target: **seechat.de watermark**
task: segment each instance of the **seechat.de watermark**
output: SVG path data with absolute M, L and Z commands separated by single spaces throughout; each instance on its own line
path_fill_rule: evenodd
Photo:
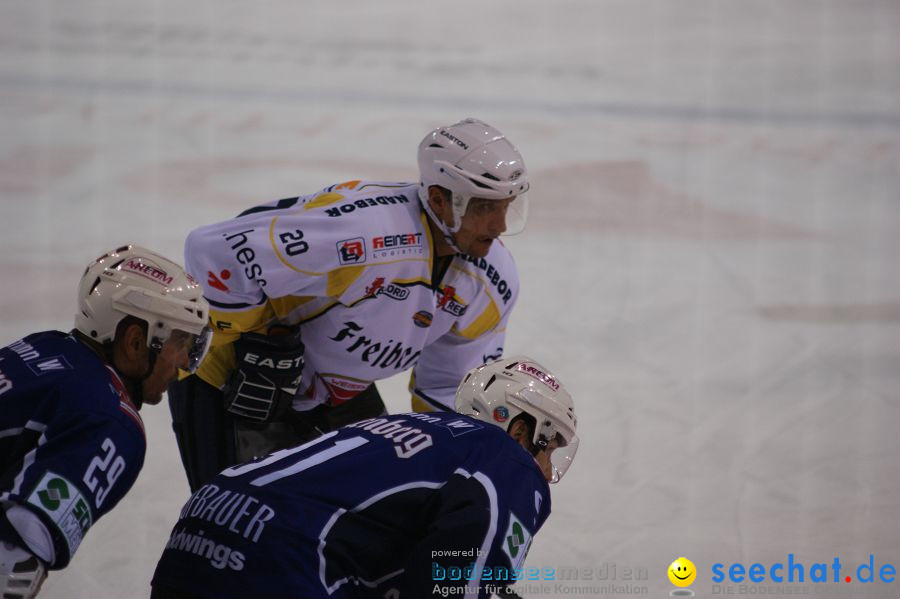
M 712 594 L 717 596 L 734 595 L 754 595 L 759 596 L 782 595 L 843 595 L 876 593 L 885 591 L 885 586 L 896 581 L 896 567 L 890 563 L 879 563 L 874 554 L 869 554 L 867 561 L 843 561 L 838 557 L 822 562 L 806 563 L 797 559 L 794 554 L 788 554 L 786 560 L 772 563 L 749 563 L 735 562 L 729 565 L 717 563 L 712 566 Z

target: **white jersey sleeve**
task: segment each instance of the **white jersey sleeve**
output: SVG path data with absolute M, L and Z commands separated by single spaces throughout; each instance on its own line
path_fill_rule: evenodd
M 461 287 L 468 283 L 478 285 L 478 291 L 469 297 L 473 298 L 453 328 L 428 344 L 423 350 L 414 371 L 410 386 L 414 408 L 419 411 L 436 410 L 453 410 L 455 393 L 460 381 L 471 368 L 502 357 L 507 324 L 518 297 L 519 283 L 515 264 L 509 251 L 501 243 L 496 243 L 486 258 L 463 258 L 455 262 L 445 279 Z
M 199 280 L 205 281 L 205 295 L 215 309 L 243 311 L 263 303 L 266 298 L 276 298 L 291 295 L 323 295 L 327 284 L 327 274 L 340 266 L 334 246 L 327 238 L 335 229 L 320 212 L 303 210 L 287 211 L 288 201 L 282 200 L 249 210 L 236 218 L 196 229 L 188 236 L 185 247 L 185 261 L 188 272 Z M 318 196 L 292 198 L 294 204 L 305 207 L 315 206 Z
M 316 323 L 307 323 L 304 334 L 312 341 L 327 342 L 338 330 L 325 330 L 328 319 L 338 312 L 338 306 L 353 303 L 346 296 L 347 288 L 369 268 L 388 268 L 388 275 L 394 275 L 399 266 L 390 269 L 373 244 L 389 233 L 407 233 L 419 220 L 412 221 L 418 212 L 417 185 L 406 183 L 353 181 L 332 186 L 313 194 L 280 200 L 251 208 L 235 218 L 198 228 L 190 233 L 185 244 L 186 271 L 203 283 L 205 296 L 210 304 L 210 316 L 214 334 L 210 353 L 198 371 L 200 378 L 219 388 L 225 383 L 233 366 L 232 343 L 244 332 L 266 332 L 272 324 L 296 324 L 316 318 Z M 311 362 L 333 374 L 348 374 L 317 350 L 310 353 Z M 330 309 L 329 317 L 318 316 Z M 365 324 L 373 321 L 367 315 Z

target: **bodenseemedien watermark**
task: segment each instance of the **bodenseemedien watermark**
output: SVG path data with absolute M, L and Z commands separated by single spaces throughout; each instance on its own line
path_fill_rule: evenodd
M 436 582 L 434 593 L 445 597 L 451 595 L 476 594 L 483 591 L 494 592 L 504 587 L 508 587 L 521 596 L 543 595 L 648 595 L 648 587 L 638 583 L 648 580 L 648 568 L 642 567 L 620 566 L 613 562 L 594 567 L 561 566 L 547 567 L 525 567 L 512 569 L 504 567 L 485 567 L 472 562 L 465 566 L 443 566 L 437 562 L 432 562 L 432 579 Z M 448 582 L 468 582 L 468 587 L 461 585 L 451 588 L 442 588 L 441 583 Z M 478 555 L 474 551 L 470 553 L 463 552 L 464 557 Z
M 623 584 L 554 583 L 556 584 L 522 583 L 506 585 L 494 584 L 476 585 L 472 587 L 443 587 L 436 583 L 432 592 L 432 596 L 450 597 L 469 596 L 477 597 L 479 593 L 496 594 L 500 595 L 504 588 L 512 591 L 521 597 L 532 597 L 541 595 L 558 596 L 566 595 L 575 596 L 614 596 L 633 595 L 640 596 L 649 594 L 648 587 L 643 585 Z

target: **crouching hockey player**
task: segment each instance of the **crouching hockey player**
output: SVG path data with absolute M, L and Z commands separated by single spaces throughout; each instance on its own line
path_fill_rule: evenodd
M 204 284 L 214 335 L 210 353 L 196 374 L 172 385 L 168 393 L 177 441 L 192 492 L 225 468 L 302 442 L 346 424 L 386 413 L 374 382 L 411 369 L 414 411 L 452 411 L 455 388 L 468 370 L 502 355 L 507 323 L 518 296 L 518 275 L 511 253 L 497 238 L 524 228 L 528 175 L 521 154 L 499 130 L 478 120 L 468 119 L 430 132 L 418 146 L 419 182 L 347 181 L 313 193 L 250 208 L 236 218 L 193 230 L 185 243 L 185 268 Z
M 457 412 L 415 413 L 370 418 L 329 433 L 298 447 L 281 450 L 261 459 L 228 468 L 196 492 L 184 506 L 153 577 L 152 599 L 265 597 L 417 599 L 434 595 L 463 594 L 468 597 L 487 597 L 504 589 L 521 569 L 532 539 L 550 514 L 549 482 L 559 481 L 578 449 L 573 401 L 554 374 L 527 357 L 513 357 L 476 368 L 468 373 L 454 396 Z
M 209 341 L 208 306 L 199 285 L 176 264 L 141 247 L 126 246 L 106 254 L 88 266 L 79 284 L 75 329 L 70 333 L 49 331 L 32 334 L 0 350 L 0 598 L 25 599 L 35 596 L 48 571 L 65 568 L 91 525 L 118 503 L 135 482 L 144 460 L 146 441 L 139 410 L 142 404 L 158 404 L 167 385 L 175 379 L 178 369 L 194 370 L 204 356 Z

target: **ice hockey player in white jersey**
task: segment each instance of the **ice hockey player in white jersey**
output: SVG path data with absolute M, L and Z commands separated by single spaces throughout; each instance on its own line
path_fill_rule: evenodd
M 341 425 L 385 413 L 373 382 L 412 368 L 413 408 L 418 411 L 451 410 L 456 383 L 471 368 L 502 355 L 506 325 L 518 294 L 518 276 L 511 254 L 497 237 L 523 229 L 529 180 L 521 155 L 502 133 L 481 121 L 469 119 L 430 132 L 418 146 L 419 183 L 347 181 L 308 195 L 289 198 L 248 209 L 238 217 L 194 230 L 185 243 L 186 270 L 203 282 L 211 307 L 212 349 L 196 375 L 171 385 L 169 395 L 176 434 L 191 488 L 195 490 L 226 466 L 290 446 Z
M 104 255 L 88 266 L 79 283 L 75 329 L 70 333 L 47 331 L 32 334 L 0 349 L 0 598 L 25 599 L 36 595 L 47 571 L 66 568 L 90 526 L 117 504 L 133 485 L 143 464 L 146 442 L 140 410 L 142 404 L 158 404 L 168 384 L 176 378 L 178 369 L 193 370 L 202 359 L 209 342 L 208 305 L 197 282 L 189 278 L 178 265 L 144 248 L 127 245 Z
M 229 468 L 196 491 L 183 508 L 153 576 L 152 599 L 302 598 L 307 599 L 420 599 L 431 596 L 485 598 L 524 578 L 524 564 L 531 542 L 551 512 L 550 483 L 559 481 L 574 458 L 578 445 L 574 405 L 566 389 L 550 371 L 530 358 L 518 355 L 475 368 L 463 380 L 456 395 L 456 412 L 398 414 L 366 419 L 324 435 L 304 445 L 279 451 L 259 460 Z

